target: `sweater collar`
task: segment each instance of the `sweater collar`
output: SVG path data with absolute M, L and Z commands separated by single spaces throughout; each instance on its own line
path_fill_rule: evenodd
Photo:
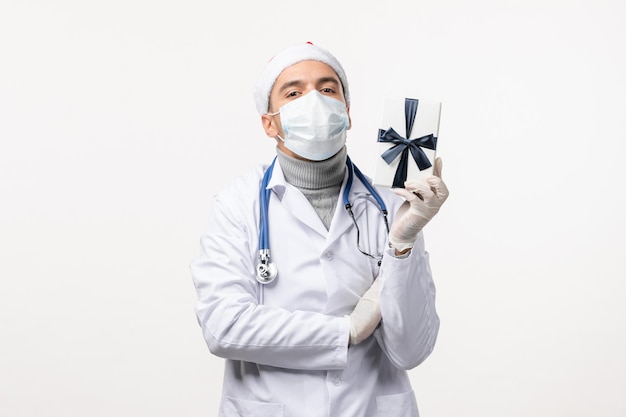
M 284 175 L 285 181 L 298 188 L 310 190 L 318 190 L 333 187 L 340 187 L 343 180 L 346 164 L 347 152 L 344 146 L 335 156 L 323 161 L 310 161 L 297 159 L 286 154 L 277 147 L 277 158 Z

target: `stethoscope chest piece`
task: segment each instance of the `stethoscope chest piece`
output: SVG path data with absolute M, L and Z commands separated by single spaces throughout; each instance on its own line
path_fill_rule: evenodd
M 275 280 L 278 272 L 276 267 L 273 263 L 268 260 L 262 260 L 257 266 L 257 281 L 262 284 L 268 284 Z

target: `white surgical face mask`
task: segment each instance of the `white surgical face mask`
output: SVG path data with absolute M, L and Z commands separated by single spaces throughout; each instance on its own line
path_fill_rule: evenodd
M 278 137 L 285 142 L 285 147 L 301 157 L 315 161 L 325 160 L 335 155 L 345 144 L 349 120 L 345 104 L 339 100 L 326 96 L 314 90 L 297 99 L 290 102 L 281 107 L 278 112 L 269 115 L 275 115 L 280 113 L 282 127 L 286 138 Z

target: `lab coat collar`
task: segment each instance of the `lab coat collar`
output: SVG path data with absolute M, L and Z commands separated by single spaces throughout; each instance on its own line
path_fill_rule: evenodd
M 273 170 L 272 176 L 267 187 L 271 189 L 286 210 L 303 223 L 327 239 L 329 243 L 333 241 L 346 231 L 353 223 L 344 206 L 343 197 L 344 190 L 346 186 L 348 175 L 347 169 L 345 170 L 344 177 L 338 197 L 337 206 L 331 224 L 330 230 L 327 230 L 314 209 L 306 198 L 297 188 L 286 182 L 280 163 L 276 163 Z M 365 208 L 365 204 L 362 204 L 363 198 L 370 195 L 369 190 L 363 185 L 359 179 L 355 177 L 349 194 L 349 199 L 353 206 L 353 211 L 355 218 L 359 218 Z M 355 204 L 356 200 L 360 202 Z
M 307 226 L 315 231 L 322 236 L 325 237 L 329 234 L 323 223 L 312 206 L 303 193 L 294 186 L 286 182 L 282 169 L 277 161 L 274 166 L 271 178 L 267 187 L 273 191 L 280 201 L 285 210 Z
M 266 188 L 273 191 L 282 202 L 282 200 L 288 183 L 286 181 L 280 164 L 276 161 L 273 168 L 272 175 L 268 184 Z M 266 167 L 264 171 L 268 168 Z

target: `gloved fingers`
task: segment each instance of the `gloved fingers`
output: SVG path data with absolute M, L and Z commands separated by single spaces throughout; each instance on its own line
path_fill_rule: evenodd
M 391 191 L 392 191 L 409 202 L 413 201 L 417 196 L 420 200 L 424 200 L 424 195 L 429 196 L 433 194 L 429 184 L 422 178 L 418 179 L 404 182 L 404 188 L 392 188 Z
M 350 320 L 350 343 L 354 345 L 359 343 L 373 333 L 381 319 L 381 315 L 379 299 L 379 282 L 377 278 L 370 287 L 359 300 L 352 313 L 348 316 Z
M 410 191 L 406 189 L 402 188 L 395 188 L 391 190 L 393 190 L 395 194 L 405 199 L 410 205 L 410 206 L 414 206 L 418 201 L 422 203 L 425 199 L 424 193 L 426 193 L 428 197 L 434 195 L 433 191 L 428 188 L 422 188 L 418 190 Z
M 442 202 L 446 200 L 449 194 L 449 192 L 445 183 L 440 177 L 434 175 L 427 178 L 426 179 L 431 188 L 431 190 L 438 200 L 442 201 Z
M 440 178 L 442 178 L 442 161 L 441 157 L 437 157 L 434 162 L 433 175 L 436 176 Z
M 405 182 L 405 190 L 413 194 L 423 201 L 428 201 L 432 199 L 435 194 L 430 185 L 426 180 L 422 179 L 420 180 L 413 180 Z M 413 198 L 406 200 L 411 202 L 415 200 L 414 196 Z
M 409 191 L 403 188 L 393 188 L 392 191 L 397 195 L 403 198 L 408 202 L 409 202 L 414 199 L 418 197 L 417 196 Z

